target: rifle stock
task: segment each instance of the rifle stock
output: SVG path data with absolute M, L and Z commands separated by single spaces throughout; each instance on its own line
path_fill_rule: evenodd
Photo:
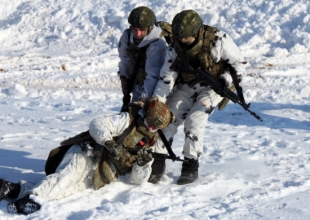
M 261 117 L 259 116 L 254 112 L 249 109 L 250 105 L 250 103 L 248 104 L 241 99 L 238 95 L 233 92 L 228 88 L 223 87 L 223 85 L 206 71 L 201 69 L 195 70 L 188 65 L 186 66 L 184 62 L 179 58 L 177 57 L 170 67 L 171 70 L 178 72 L 181 70 L 186 72 L 189 74 L 195 74 L 195 79 L 188 83 L 189 87 L 193 88 L 195 84 L 200 83 L 205 84 L 203 85 L 209 86 L 218 94 L 223 97 L 226 97 L 234 103 L 236 103 L 243 107 L 245 111 L 247 111 L 253 116 L 260 121 L 263 121 Z

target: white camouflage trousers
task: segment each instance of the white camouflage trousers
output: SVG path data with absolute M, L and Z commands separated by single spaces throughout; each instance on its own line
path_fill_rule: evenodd
M 181 84 L 177 85 L 170 97 L 167 98 L 166 104 L 175 115 L 177 119 L 176 123 L 171 124 L 163 130 L 163 131 L 168 141 L 177 133 L 177 127 L 184 122 L 184 126 L 185 140 L 183 148 L 183 155 L 188 158 L 193 159 L 198 159 L 203 149 L 205 127 L 207 123 L 209 115 L 211 115 L 214 109 L 219 103 L 222 99 L 222 97 L 218 95 L 209 87 L 200 86 L 199 84 L 196 84 L 194 89 L 190 88 L 187 84 Z
M 63 198 L 77 192 L 79 192 L 92 187 L 92 171 L 93 163 L 91 160 L 81 148 L 81 147 L 77 145 L 73 145 L 67 152 L 64 157 L 62 161 L 59 165 L 55 173 L 47 176 L 42 179 L 39 183 L 35 184 L 29 182 L 23 181 L 20 182 L 21 186 L 21 191 L 19 195 L 20 198 L 30 194 L 34 194 L 47 200 L 55 200 Z

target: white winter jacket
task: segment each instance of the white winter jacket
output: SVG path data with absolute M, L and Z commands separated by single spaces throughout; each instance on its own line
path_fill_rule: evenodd
M 246 66 L 246 62 L 239 49 L 230 36 L 222 31 L 220 31 L 215 35 L 219 37 L 217 41 L 216 40 L 215 45 L 211 50 L 211 56 L 215 62 L 219 62 L 221 60 L 228 60 L 228 63 L 232 65 L 232 67 L 236 70 L 238 75 L 242 75 L 245 70 Z M 160 72 L 160 78 L 164 80 L 159 80 L 155 89 L 154 93 L 159 99 L 161 101 L 165 103 L 168 95 L 171 92 L 176 80 L 178 73 L 169 69 L 172 63 L 177 56 L 177 55 L 173 47 L 169 46 L 166 51 L 166 55 L 164 64 Z
M 141 97 L 151 97 L 158 81 L 159 77 L 160 70 L 164 62 L 165 57 L 166 43 L 164 37 L 160 36 L 162 31 L 160 27 L 155 26 L 147 36 L 146 35 L 137 47 L 141 48 L 149 44 L 149 46 L 146 52 L 146 56 L 147 58 L 145 66 L 145 70 L 147 74 L 142 89 Z M 129 72 L 130 67 L 133 65 L 127 51 L 128 49 L 128 35 L 127 31 L 130 29 L 126 29 L 123 33 L 120 39 L 118 49 L 120 61 L 119 64 L 119 76 L 124 76 L 129 79 L 132 78 L 132 73 Z M 133 36 L 130 32 L 130 42 L 133 43 Z

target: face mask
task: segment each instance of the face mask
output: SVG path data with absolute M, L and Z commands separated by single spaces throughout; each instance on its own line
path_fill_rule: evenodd
M 144 119 L 144 123 L 148 129 L 148 131 L 152 132 L 153 133 L 157 132 L 158 130 L 158 128 L 153 128 L 155 129 L 150 130 L 150 128 L 148 124 L 146 119 Z

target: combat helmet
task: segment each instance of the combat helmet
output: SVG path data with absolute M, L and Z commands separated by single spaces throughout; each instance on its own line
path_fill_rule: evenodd
M 161 129 L 162 129 L 169 125 L 169 123 L 174 123 L 176 120 L 175 116 L 169 109 L 166 104 L 162 103 L 163 102 L 158 101 L 158 98 L 153 96 L 146 101 L 146 119 L 156 127 L 156 128 Z
M 198 13 L 193 10 L 185 10 L 175 15 L 173 20 L 172 23 L 172 32 L 174 37 L 180 38 L 184 38 L 195 35 L 198 31 L 203 25 L 203 22 L 201 18 Z
M 149 8 L 145 6 L 141 6 L 132 10 L 128 18 L 128 23 L 133 27 L 144 28 L 153 26 L 156 22 L 156 18 L 154 12 Z

